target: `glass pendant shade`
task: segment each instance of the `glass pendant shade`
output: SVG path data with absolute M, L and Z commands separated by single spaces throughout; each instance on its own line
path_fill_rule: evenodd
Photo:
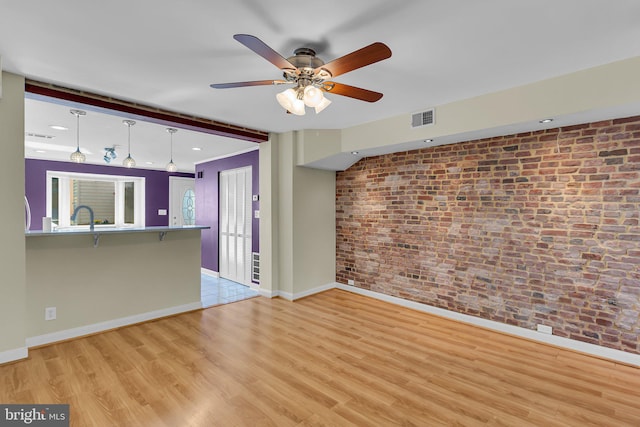
M 167 164 L 166 169 L 166 171 L 169 172 L 176 172 L 177 170 L 177 165 L 172 161 L 171 161 Z
M 288 111 L 291 111 L 293 107 L 293 102 L 297 99 L 297 95 L 294 89 L 290 88 L 276 95 L 276 99 L 283 108 Z
M 304 91 L 304 95 L 303 99 L 306 106 L 311 107 L 316 107 L 321 103 L 324 98 L 324 96 L 321 90 L 314 86 L 310 85 L 305 87 Z
M 77 163 L 81 163 L 85 162 L 86 158 L 86 156 L 78 149 L 71 154 L 70 159 L 72 162 Z
M 79 128 L 80 116 L 86 115 L 86 112 L 81 110 L 70 110 L 70 113 L 76 116 L 77 122 L 76 131 L 76 138 L 77 146 L 76 150 L 70 156 L 70 160 L 75 163 L 82 163 L 86 161 L 86 156 L 80 151 L 79 144 Z
M 324 96 L 322 100 L 316 107 L 315 105 L 315 110 L 316 114 L 320 113 L 322 111 L 328 106 L 330 105 L 332 101 L 331 101 L 325 97 Z
M 305 105 L 303 100 L 299 99 L 295 99 L 292 105 L 291 112 L 292 113 L 296 115 L 305 115 Z
M 123 124 L 125 124 L 128 128 L 128 155 L 123 161 L 123 166 L 128 167 L 126 168 L 131 168 L 135 167 L 136 163 L 134 159 L 131 157 L 130 148 L 130 140 L 131 126 L 135 125 L 136 122 L 132 120 L 123 120 Z
M 303 100 L 297 98 L 297 90 L 290 88 L 276 95 L 277 100 L 284 109 L 296 115 L 305 115 L 305 105 Z
M 123 161 L 123 166 L 128 167 L 126 168 L 131 168 L 135 167 L 136 163 L 134 159 L 129 155 Z

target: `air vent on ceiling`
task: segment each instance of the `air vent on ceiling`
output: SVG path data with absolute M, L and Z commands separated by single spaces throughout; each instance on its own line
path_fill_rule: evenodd
M 425 111 L 414 113 L 411 116 L 411 127 L 414 128 L 430 125 L 433 125 L 435 122 L 435 109 L 430 109 Z
M 55 136 L 50 135 L 33 133 L 27 132 L 26 135 L 30 137 L 36 138 L 51 139 L 55 138 Z

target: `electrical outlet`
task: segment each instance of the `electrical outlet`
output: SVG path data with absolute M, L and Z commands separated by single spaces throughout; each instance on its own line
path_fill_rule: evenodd
M 355 285 L 355 281 L 353 279 L 349 279 L 348 281 L 348 285 L 354 286 Z
M 57 315 L 56 308 L 57 307 L 48 307 L 46 308 L 45 309 L 45 320 L 55 320 Z
M 537 327 L 537 331 L 542 333 L 549 334 L 551 335 L 552 333 L 552 328 L 553 327 L 540 324 L 538 324 Z

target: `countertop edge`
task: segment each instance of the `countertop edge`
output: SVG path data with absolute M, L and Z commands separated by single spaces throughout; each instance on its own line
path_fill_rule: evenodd
M 59 236 L 80 235 L 94 235 L 111 234 L 134 233 L 166 232 L 170 232 L 196 230 L 210 229 L 210 226 L 197 226 L 181 226 L 177 227 L 173 226 L 158 226 L 139 228 L 130 228 L 96 229 L 92 231 L 87 229 L 85 230 L 75 230 L 69 231 L 65 230 L 45 232 L 40 230 L 25 231 L 25 237 Z

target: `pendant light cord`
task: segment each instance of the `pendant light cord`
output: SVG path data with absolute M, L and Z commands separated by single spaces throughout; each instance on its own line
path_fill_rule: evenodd
M 77 138 L 76 136 L 77 144 L 77 150 L 79 150 L 79 120 L 80 114 L 74 114 L 76 115 L 77 123 L 76 130 Z
M 170 132 L 170 161 L 172 164 L 173 160 L 172 156 L 173 152 L 173 133 L 175 132 Z

